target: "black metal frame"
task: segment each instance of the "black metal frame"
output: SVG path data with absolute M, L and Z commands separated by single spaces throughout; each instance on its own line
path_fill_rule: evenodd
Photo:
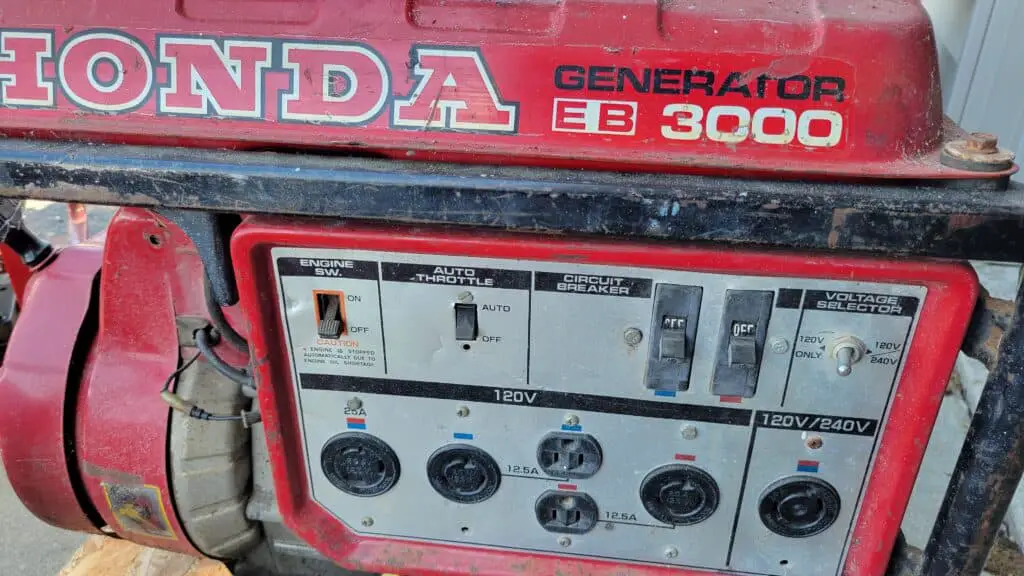
M 265 213 L 445 225 L 461 225 L 534 232 L 753 245 L 833 252 L 1024 262 L 1024 187 L 997 180 L 974 180 L 955 183 L 900 181 L 853 183 L 766 181 L 657 174 L 627 174 L 511 167 L 443 165 L 379 159 L 146 147 L 112 146 L 9 140 L 0 142 L 0 196 L 146 207 L 159 211 L 195 235 L 218 301 L 225 304 L 233 302 L 233 278 L 222 232 L 226 214 Z M 988 361 L 991 371 L 926 551 L 920 557 L 900 545 L 893 563 L 895 573 L 934 576 L 979 576 L 1024 469 L 1024 286 L 1010 314 L 996 314 L 990 300 L 983 300 L 964 349 Z

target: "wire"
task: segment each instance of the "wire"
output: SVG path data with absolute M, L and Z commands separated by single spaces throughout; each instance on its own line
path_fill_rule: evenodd
M 196 331 L 194 335 L 197 347 L 200 353 L 218 372 L 241 386 L 244 394 L 247 390 L 254 391 L 255 387 L 251 375 L 244 371 L 232 367 L 217 355 L 213 348 L 213 343 L 211 334 L 208 329 L 202 329 Z
M 165 381 L 160 393 L 163 393 L 169 391 L 171 382 L 192 365 L 193 365 L 202 353 L 198 351 L 192 357 L 169 375 Z
M 195 419 L 213 421 L 239 421 L 243 420 L 243 415 L 232 415 L 216 414 L 210 413 L 203 409 L 193 405 L 188 412 L 188 416 Z
M 171 382 L 196 362 L 200 356 L 204 356 L 211 365 L 221 373 L 241 385 L 243 394 L 250 397 L 255 396 L 255 388 L 249 375 L 226 364 L 212 349 L 214 338 L 208 326 L 196 331 L 194 335 L 198 350 L 195 354 L 167 377 L 161 390 L 160 396 L 172 409 L 177 410 L 194 419 L 213 421 L 239 421 L 247 428 L 261 421 L 261 415 L 258 410 L 250 411 L 243 411 L 237 415 L 211 413 L 182 398 L 176 393 L 170 391 Z
M 226 318 L 221 307 L 214 297 L 212 289 L 212 285 L 208 275 L 204 273 L 204 294 L 207 311 L 213 325 L 226 341 L 239 350 L 247 354 L 249 353 L 248 341 L 238 333 L 231 325 Z

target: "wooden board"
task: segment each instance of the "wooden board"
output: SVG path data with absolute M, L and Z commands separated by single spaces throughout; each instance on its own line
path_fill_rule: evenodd
M 75 553 L 66 566 L 60 571 L 59 576 L 231 576 L 225 565 L 213 560 L 196 558 L 179 554 L 145 547 L 126 541 L 98 536 L 93 536 L 88 539 Z

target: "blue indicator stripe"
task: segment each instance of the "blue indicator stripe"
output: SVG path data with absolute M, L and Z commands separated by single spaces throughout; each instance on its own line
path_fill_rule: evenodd
M 460 440 L 472 440 L 475 436 L 471 433 L 463 433 L 457 432 L 453 434 L 455 439 Z
M 347 428 L 350 429 L 365 430 L 366 428 L 366 424 L 364 423 L 354 423 L 350 422 L 348 423 L 347 424 Z
M 811 461 L 798 461 L 797 472 L 817 473 L 819 470 L 819 463 Z
M 580 432 L 583 430 L 582 425 L 572 425 L 564 424 L 561 426 L 561 430 L 565 431 Z
M 676 397 L 677 393 L 675 391 L 665 390 L 657 390 L 653 392 L 655 396 L 664 397 Z

